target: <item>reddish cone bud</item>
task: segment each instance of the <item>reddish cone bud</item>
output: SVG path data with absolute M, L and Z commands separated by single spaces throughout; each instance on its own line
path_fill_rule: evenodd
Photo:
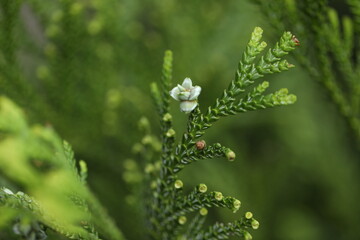
M 292 40 L 295 44 L 296 46 L 300 46 L 300 41 L 294 36 L 296 35 L 293 35 Z
M 196 148 L 199 150 L 203 150 L 206 146 L 206 142 L 203 140 L 199 140 L 201 141 L 196 142 Z

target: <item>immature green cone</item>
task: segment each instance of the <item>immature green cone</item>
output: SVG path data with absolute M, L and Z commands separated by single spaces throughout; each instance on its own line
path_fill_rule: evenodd
M 233 209 L 235 213 L 238 209 L 239 209 L 241 205 L 241 201 L 236 199 L 233 203 Z
M 199 212 L 201 216 L 206 216 L 208 214 L 208 210 L 205 208 L 201 208 Z
M 253 219 L 251 223 L 252 228 L 254 229 L 258 229 L 260 224 L 259 223 L 257 220 Z
M 170 138 L 175 136 L 176 133 L 174 129 L 170 128 L 172 129 L 169 129 L 166 133 L 166 137 Z
M 223 198 L 223 194 L 220 192 L 214 192 L 214 197 L 217 201 L 221 201 Z
M 253 216 L 254 215 L 250 212 L 246 212 L 245 215 L 246 220 L 247 219 L 251 219 Z
M 184 225 L 186 223 L 187 219 L 185 216 L 180 216 L 178 220 L 179 224 Z
M 252 236 L 249 232 L 245 231 L 244 234 L 244 239 L 247 240 L 251 240 L 252 238 Z
M 183 182 L 180 180 L 176 180 L 174 184 L 174 187 L 177 189 L 179 189 L 183 187 Z
M 167 122 L 171 122 L 172 118 L 172 115 L 170 113 L 166 113 L 163 117 L 163 121 Z
M 207 186 L 204 184 L 199 184 L 198 189 L 199 192 L 201 193 L 205 193 L 207 190 Z
M 227 149 L 225 154 L 227 159 L 230 161 L 234 161 L 236 156 L 235 151 L 234 153 L 231 149 Z

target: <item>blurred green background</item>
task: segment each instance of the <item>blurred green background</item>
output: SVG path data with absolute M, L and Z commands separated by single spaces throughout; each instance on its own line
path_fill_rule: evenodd
M 271 46 L 283 34 L 273 30 L 258 8 L 249 1 L 151 0 L 54 0 L 50 1 L 38 0 L 0 0 L 0 93 L 9 97 L 24 108 L 32 123 L 50 124 L 73 146 L 77 159 L 85 159 L 89 165 L 89 182 L 93 190 L 108 210 L 128 239 L 143 239 L 144 227 L 136 211 L 129 207 L 125 200 L 131 189 L 122 179 L 123 161 L 134 156 L 131 148 L 144 137 L 136 124 L 143 115 L 150 120 L 154 134 L 158 132 L 158 121 L 149 92 L 149 84 L 160 79 L 163 54 L 167 48 L 174 52 L 174 85 L 189 77 L 203 89 L 199 99 L 201 109 L 205 110 L 221 93 L 232 79 L 239 60 L 254 27 L 261 26 L 264 30 L 264 39 Z M 272 89 L 287 87 L 299 97 L 297 103 L 292 106 L 242 114 L 220 120 L 203 138 L 209 143 L 219 142 L 236 151 L 237 161 L 230 163 L 222 159 L 194 163 L 180 174 L 187 188 L 191 188 L 199 183 L 206 183 L 210 190 L 218 190 L 242 200 L 242 212 L 252 211 L 262 226 L 253 235 L 255 239 L 298 240 L 360 239 L 360 172 L 359 149 L 353 142 L 349 130 L 320 85 L 310 78 L 304 70 L 298 67 L 285 73 L 268 77 Z M 185 128 L 187 116 L 179 111 L 178 102 L 172 102 L 172 112 L 178 137 Z M 237 219 L 236 215 L 224 210 L 211 209 L 209 223 Z M 1 185 L 8 184 L 6 178 L 0 178 Z M 297 63 L 290 57 L 290 62 Z

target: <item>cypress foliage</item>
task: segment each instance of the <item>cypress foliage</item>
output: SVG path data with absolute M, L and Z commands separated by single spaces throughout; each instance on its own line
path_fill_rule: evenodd
M 302 48 L 294 55 L 300 64 L 307 70 L 311 77 L 319 82 L 337 108 L 339 113 L 343 116 L 352 132 L 355 137 L 360 141 L 360 83 L 359 79 L 360 67 L 360 59 L 359 44 L 360 30 L 359 13 L 360 5 L 359 1 L 353 0 L 344 1 L 350 10 L 351 16 L 340 16 L 337 11 L 330 7 L 328 0 L 322 0 L 314 1 L 308 0 L 304 1 L 284 0 L 270 1 L 255 0 L 259 4 L 264 14 L 269 20 L 273 27 L 279 30 L 291 26 L 297 34 L 302 40 Z
M 161 149 L 161 165 L 154 159 L 148 159 L 144 184 L 148 186 L 148 194 L 152 199 L 151 203 L 146 207 L 151 239 L 225 239 L 234 235 L 247 239 L 252 239 L 248 229 L 257 229 L 259 224 L 250 213 L 238 220 L 228 224 L 218 223 L 206 229 L 202 227 L 209 208 L 216 207 L 226 208 L 234 212 L 238 211 L 241 205 L 240 200 L 230 196 L 223 196 L 222 192 L 214 191 L 207 193 L 207 187 L 204 183 L 197 185 L 192 192 L 186 194 L 183 190 L 184 183 L 178 178 L 178 173 L 194 161 L 223 157 L 232 162 L 236 156 L 232 150 L 218 143 L 208 145 L 201 138 L 212 125 L 221 118 L 227 116 L 245 112 L 292 104 L 296 101 L 296 96 L 288 93 L 288 89 L 281 89 L 273 93 L 264 94 L 270 83 L 266 81 L 254 86 L 256 80 L 269 74 L 278 73 L 295 67 L 282 58 L 295 48 L 300 42 L 289 32 L 285 32 L 276 44 L 261 55 L 267 46 L 266 42 L 261 41 L 263 30 L 257 26 L 253 32 L 235 74 L 235 78 L 224 91 L 222 95 L 203 113 L 200 109 L 197 98 L 201 91 L 200 86 L 192 86 L 192 79 L 186 78 L 184 82 L 171 90 L 172 55 L 170 51 L 165 52 L 164 62 L 160 87 L 155 83 L 151 84 L 152 95 L 160 118 L 162 148 Z M 175 136 L 176 132 L 173 128 L 172 123 L 173 119 L 169 111 L 169 104 L 170 96 L 180 101 L 180 107 L 185 113 L 189 113 L 187 128 L 179 143 L 175 143 Z M 198 212 L 190 224 L 186 226 L 188 215 L 192 212 Z M 185 110 L 183 104 L 187 104 Z

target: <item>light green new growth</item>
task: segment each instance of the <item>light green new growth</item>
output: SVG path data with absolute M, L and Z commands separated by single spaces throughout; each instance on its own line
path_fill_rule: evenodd
M 184 192 L 184 183 L 176 176 L 185 166 L 199 160 L 222 157 L 231 161 L 236 158 L 235 152 L 219 143 L 207 145 L 204 140 L 200 139 L 213 124 L 222 117 L 250 111 L 292 104 L 296 101 L 296 96 L 288 93 L 288 89 L 281 89 L 273 93 L 265 94 L 265 90 L 269 87 L 269 82 L 265 81 L 254 86 L 256 80 L 269 74 L 281 72 L 295 67 L 282 58 L 293 50 L 299 42 L 290 32 L 285 32 L 273 48 L 269 48 L 265 53 L 261 54 L 265 49 L 267 44 L 261 41 L 263 30 L 257 26 L 252 34 L 235 74 L 234 79 L 220 97 L 216 99 L 214 104 L 203 113 L 197 105 L 190 113 L 186 131 L 178 144 L 175 144 L 175 137 L 176 133 L 172 126 L 172 119 L 169 109 L 170 92 L 172 85 L 171 81 L 172 65 L 172 55 L 170 51 L 166 51 L 165 55 L 161 81 L 159 86 L 155 83 L 151 83 L 151 92 L 160 117 L 161 135 L 161 166 L 159 170 L 155 170 L 156 160 L 148 159 L 146 170 L 145 184 L 149 186 L 147 195 L 152 198 L 151 204 L 146 205 L 148 223 L 150 227 L 150 235 L 152 239 L 226 239 L 233 235 L 248 239 L 252 238 L 248 230 L 259 228 L 259 224 L 248 211 L 240 220 L 225 224 L 217 223 L 207 228 L 202 227 L 209 208 L 216 207 L 226 208 L 234 212 L 238 211 L 241 205 L 240 200 L 230 196 L 225 196 L 220 192 L 215 191 L 207 192 L 208 187 L 204 184 L 200 184 L 189 193 Z M 180 94 L 188 94 L 185 89 L 174 90 L 174 98 L 177 98 L 176 91 L 185 91 Z M 188 214 L 196 211 L 195 217 L 191 219 Z M 183 82 L 189 85 L 189 79 Z M 154 149 L 147 150 L 153 153 Z
M 26 193 L 21 192 L 13 193 L 10 189 L 0 188 L 0 207 L 1 211 L 11 208 L 19 211 L 14 217 L 19 213 L 26 213 L 33 219 L 40 222 L 48 228 L 71 239 L 91 239 L 95 240 L 104 239 L 122 240 L 123 236 L 88 188 L 85 182 L 87 171 L 85 161 L 80 161 L 80 172 L 76 165 L 74 155 L 69 144 L 61 141 L 51 127 L 28 126 L 22 111 L 13 103 L 5 97 L 0 97 L 0 130 L 1 134 L 0 149 L 0 171 Z

